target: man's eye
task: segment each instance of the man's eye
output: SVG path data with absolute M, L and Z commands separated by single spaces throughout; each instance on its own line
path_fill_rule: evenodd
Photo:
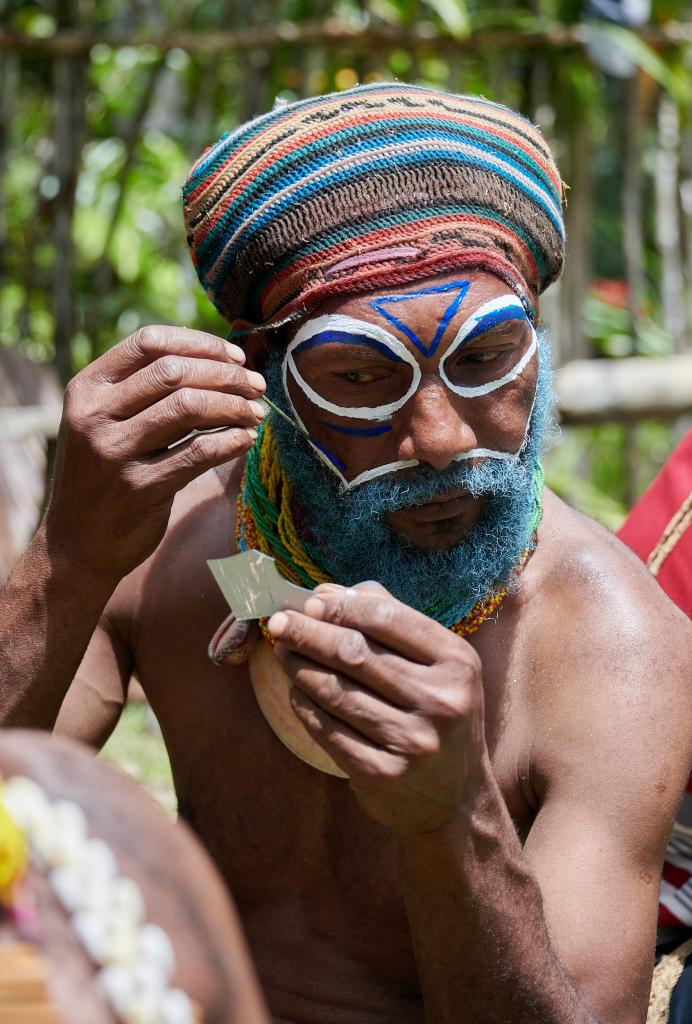
M 478 350 L 465 353 L 461 361 L 464 363 L 479 364 L 486 364 L 494 361 L 501 357 L 504 353 L 496 350 Z
M 377 376 L 374 372 L 362 370 L 364 371 L 351 371 L 339 374 L 340 379 L 352 384 L 365 384 L 370 383 L 376 380 Z

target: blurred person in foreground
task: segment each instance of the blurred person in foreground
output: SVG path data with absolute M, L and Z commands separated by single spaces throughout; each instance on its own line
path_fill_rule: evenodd
M 545 140 L 528 121 L 495 103 L 398 84 L 377 84 L 278 108 L 219 140 L 194 167 L 184 189 L 187 235 L 200 280 L 231 328 L 231 342 L 170 325 L 143 328 L 82 371 L 68 387 L 52 501 L 37 536 L 3 592 L 1 697 L 4 722 L 53 728 L 99 746 L 115 726 L 135 667 L 169 750 L 181 815 L 196 829 L 232 889 L 274 1020 L 294 1024 L 452 1024 L 490 1021 L 635 1024 L 645 1015 L 652 969 L 659 875 L 667 835 L 689 770 L 691 627 L 637 560 L 614 537 L 545 490 L 540 462 L 550 407 L 549 345 L 538 329 L 538 295 L 561 273 L 564 245 L 560 178 Z M 278 612 L 267 622 L 228 621 L 208 640 L 227 612 L 205 561 L 251 547 L 272 555 L 284 577 L 316 592 L 301 612 Z M 265 415 L 264 393 L 280 411 Z
M 0 732 L 0 1020 L 5 1024 L 265 1024 L 268 1020 L 239 927 L 222 882 L 199 843 L 184 825 L 173 824 L 139 788 L 74 741 L 20 729 Z

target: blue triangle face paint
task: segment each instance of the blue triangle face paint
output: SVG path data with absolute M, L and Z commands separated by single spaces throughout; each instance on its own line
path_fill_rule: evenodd
M 470 285 L 469 280 L 463 280 L 441 285 L 425 288 L 399 295 L 391 295 L 373 300 L 370 304 L 371 308 L 402 332 L 416 347 L 424 356 L 429 357 L 434 355 L 448 325 L 462 304 Z M 417 300 L 422 296 L 447 292 L 453 292 L 453 297 L 440 320 L 432 342 L 428 345 L 406 324 L 405 320 L 391 313 L 386 307 Z

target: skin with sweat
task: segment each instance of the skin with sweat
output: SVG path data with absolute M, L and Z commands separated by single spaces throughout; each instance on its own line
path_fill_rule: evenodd
M 135 668 L 160 723 L 169 752 L 182 814 L 201 837 L 232 890 L 273 1019 L 284 1024 L 444 1024 L 489 1021 L 635 1024 L 643 1016 L 650 976 L 660 867 L 665 841 L 689 767 L 689 625 L 636 560 L 611 535 L 546 492 L 537 550 L 498 617 L 465 641 L 369 585 L 352 592 L 324 589 L 305 614 L 276 615 L 277 652 L 294 682 L 294 710 L 350 777 L 350 783 L 313 770 L 286 751 L 266 724 L 253 697 L 246 665 L 221 669 L 208 662 L 206 644 L 227 610 L 205 563 L 232 551 L 235 501 L 262 383 L 263 339 L 250 343 L 245 369 L 235 348 L 182 329 L 160 328 L 127 340 L 85 370 L 70 388 L 52 505 L 36 540 L 3 591 L 0 688 L 4 721 L 52 727 L 99 745 L 113 727 Z M 532 398 L 535 365 L 499 394 L 467 401 L 444 390 L 434 365 L 421 358 L 422 386 L 370 447 L 345 434 L 330 440 L 339 458 L 357 469 L 411 459 L 440 470 L 475 445 L 514 452 L 522 443 Z M 451 545 L 475 524 L 483 500 L 464 496 L 391 515 L 390 526 L 425 549 Z M 467 271 L 468 295 L 440 343 L 444 349 L 463 319 L 508 288 L 489 274 Z M 425 297 L 407 316 L 419 336 L 429 336 L 449 303 L 445 293 Z M 333 300 L 317 312 L 381 323 L 368 295 Z M 225 433 L 202 435 L 169 451 L 164 446 L 196 426 L 236 426 Z M 299 412 L 309 429 L 318 429 L 307 406 Z M 21 647 L 8 641 L 20 627 L 27 640 Z

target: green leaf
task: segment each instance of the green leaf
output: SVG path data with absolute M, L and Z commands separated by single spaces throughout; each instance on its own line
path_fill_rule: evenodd
M 469 12 L 465 0 L 426 0 L 426 4 L 437 14 L 449 34 L 457 38 L 467 38 L 471 33 L 472 27 Z
M 609 39 L 623 50 L 632 61 L 661 86 L 680 104 L 687 104 L 692 98 L 692 88 L 689 76 L 676 67 L 670 65 L 636 33 L 622 26 L 600 22 L 589 26 L 591 31 Z
M 390 0 L 371 0 L 368 6 L 368 10 L 371 15 L 389 24 L 393 24 L 398 25 L 404 23 L 404 13 L 402 10 L 401 5 Z
M 602 491 L 589 479 L 579 478 L 575 472 L 556 467 L 547 467 L 546 472 L 546 483 L 556 494 L 573 507 L 595 519 L 614 532 L 621 526 L 626 514 L 624 505 Z

